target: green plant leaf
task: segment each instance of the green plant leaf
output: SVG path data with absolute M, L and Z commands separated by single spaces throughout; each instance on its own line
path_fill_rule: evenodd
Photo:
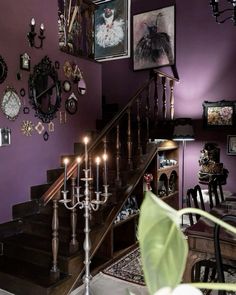
M 186 262 L 188 250 L 187 241 L 179 227 L 179 216 L 176 211 L 165 203 L 151 192 L 146 192 L 144 200 L 141 207 L 140 214 L 138 232 L 138 237 L 140 246 L 142 265 L 144 273 L 145 281 L 149 290 L 150 294 L 154 294 L 159 289 L 163 287 L 167 287 L 175 288 L 181 281 Z

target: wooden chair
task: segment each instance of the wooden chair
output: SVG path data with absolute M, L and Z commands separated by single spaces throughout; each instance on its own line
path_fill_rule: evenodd
M 223 283 L 225 282 L 224 269 L 227 268 L 232 268 L 231 264 L 230 266 L 224 263 L 222 259 L 220 243 L 219 235 L 220 233 L 220 226 L 217 224 L 216 223 L 214 230 L 214 241 L 215 255 L 216 261 L 217 277 L 217 281 L 221 283 Z M 227 221 L 234 221 L 236 224 L 236 216 L 234 215 L 224 215 L 222 218 L 222 220 Z M 219 291 L 218 294 L 221 295 L 226 295 L 226 292 L 224 291 Z
M 188 207 L 192 207 L 204 210 L 205 212 L 205 207 L 202 193 L 201 188 L 199 185 L 194 186 L 196 187 L 187 190 L 187 205 Z M 191 214 L 189 214 L 190 225 L 193 225 L 194 223 L 193 219 L 193 215 Z M 199 215 L 195 215 L 196 220 L 197 222 L 200 217 Z
M 203 260 L 196 263 L 192 270 L 192 281 L 196 282 L 203 281 L 203 282 L 214 281 L 215 279 L 216 272 L 215 267 L 213 262 L 209 260 Z M 199 185 L 194 186 L 196 187 L 187 190 L 187 198 L 186 202 L 188 207 L 192 207 L 200 209 L 205 211 L 205 207 L 202 193 L 201 188 Z M 195 223 L 193 218 L 193 214 L 189 214 L 190 225 L 192 225 Z M 195 216 L 196 222 L 199 220 L 200 216 L 196 214 Z M 206 294 L 208 294 L 207 292 L 206 290 Z

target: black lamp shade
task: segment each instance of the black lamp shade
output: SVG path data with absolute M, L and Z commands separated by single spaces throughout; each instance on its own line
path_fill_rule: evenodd
M 194 138 L 194 133 L 193 126 L 191 118 L 179 118 L 175 120 L 175 122 L 173 136 L 173 140 L 178 141 L 192 141 L 196 138 Z

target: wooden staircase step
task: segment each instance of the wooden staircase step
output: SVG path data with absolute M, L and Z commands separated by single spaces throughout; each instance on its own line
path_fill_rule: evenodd
M 22 203 L 18 203 L 20 204 L 13 205 L 12 210 L 13 219 L 17 219 L 20 218 L 34 214 L 36 214 L 40 212 L 40 206 L 42 205 L 38 199 L 36 199 Z
M 30 190 L 31 199 L 40 199 L 44 193 L 48 190 L 51 185 L 51 183 L 46 183 L 48 184 L 42 184 L 34 186 L 32 186 Z
M 48 183 L 52 183 L 64 172 L 64 168 L 62 167 L 60 168 L 47 170 L 47 181 Z
M 47 239 L 34 235 L 25 233 L 22 233 L 17 235 L 7 238 L 3 240 L 3 250 L 4 256 L 7 252 L 8 246 L 10 247 L 11 246 L 15 248 L 16 249 L 32 249 L 32 251 L 36 251 L 49 252 L 51 255 L 51 239 L 50 235 Z M 59 254 L 65 256 L 70 256 L 68 244 L 64 243 L 60 241 L 59 246 Z M 16 251 L 16 255 L 19 255 L 20 252 Z M 24 260 L 24 257 L 19 258 Z
M 21 295 L 46 295 L 53 291 L 53 289 L 57 288 L 59 284 L 66 282 L 70 277 L 62 272 L 56 280 L 50 272 L 50 270 L 43 267 L 33 265 L 30 263 L 26 262 L 22 266 L 22 261 L 5 257 L 0 257 L 0 274 L 1 288 L 10 292 L 14 294 Z

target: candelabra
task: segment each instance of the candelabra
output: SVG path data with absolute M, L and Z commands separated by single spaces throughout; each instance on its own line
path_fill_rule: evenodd
M 37 33 L 35 31 L 35 20 L 33 17 L 31 20 L 30 26 L 30 30 L 27 35 L 27 37 L 29 41 L 30 46 L 38 49 L 43 47 L 43 40 L 45 39 L 44 32 L 44 25 L 43 22 L 40 26 L 40 31 L 38 37 L 40 41 L 40 44 L 37 46 L 35 43 L 35 38 L 37 35 Z
M 80 171 L 81 159 L 79 156 L 77 159 L 78 166 L 77 169 L 77 185 L 72 193 L 72 198 L 78 199 L 75 203 L 67 197 L 69 191 L 66 188 L 67 172 L 68 158 L 64 159 L 64 187 L 62 193 L 63 199 L 59 201 L 68 209 L 71 210 L 78 206 L 80 209 L 84 209 L 84 213 L 85 223 L 84 229 L 85 237 L 83 246 L 84 252 L 85 258 L 84 256 L 85 274 L 83 280 L 85 288 L 84 295 L 90 295 L 90 282 L 91 278 L 90 271 L 90 253 L 91 245 L 89 233 L 90 233 L 89 216 L 90 218 L 91 211 L 98 211 L 99 207 L 107 202 L 108 197 L 112 194 L 108 193 L 107 176 L 107 167 L 106 163 L 107 159 L 107 155 L 105 154 L 103 155 L 104 165 L 104 182 L 103 186 L 104 188 L 104 192 L 99 191 L 99 171 L 100 159 L 98 156 L 96 159 L 96 184 L 95 199 L 91 199 L 90 196 L 89 183 L 94 179 L 89 176 L 90 169 L 88 167 L 88 153 L 87 149 L 88 139 L 87 137 L 84 138 L 85 148 L 85 155 L 84 162 L 85 160 L 84 178 L 80 178 Z M 84 194 L 81 194 L 80 180 L 84 182 Z
M 227 0 L 228 3 L 232 4 L 232 8 L 228 8 L 221 10 L 219 10 L 219 0 L 211 0 L 210 3 L 210 4 L 212 7 L 213 16 L 215 17 L 217 23 L 221 24 L 228 20 L 232 20 L 234 25 L 236 25 L 236 0 Z M 226 12 L 230 12 L 231 10 L 232 14 L 233 15 L 226 16 L 224 19 L 220 20 L 219 19 L 220 16 L 224 14 L 224 16 Z

